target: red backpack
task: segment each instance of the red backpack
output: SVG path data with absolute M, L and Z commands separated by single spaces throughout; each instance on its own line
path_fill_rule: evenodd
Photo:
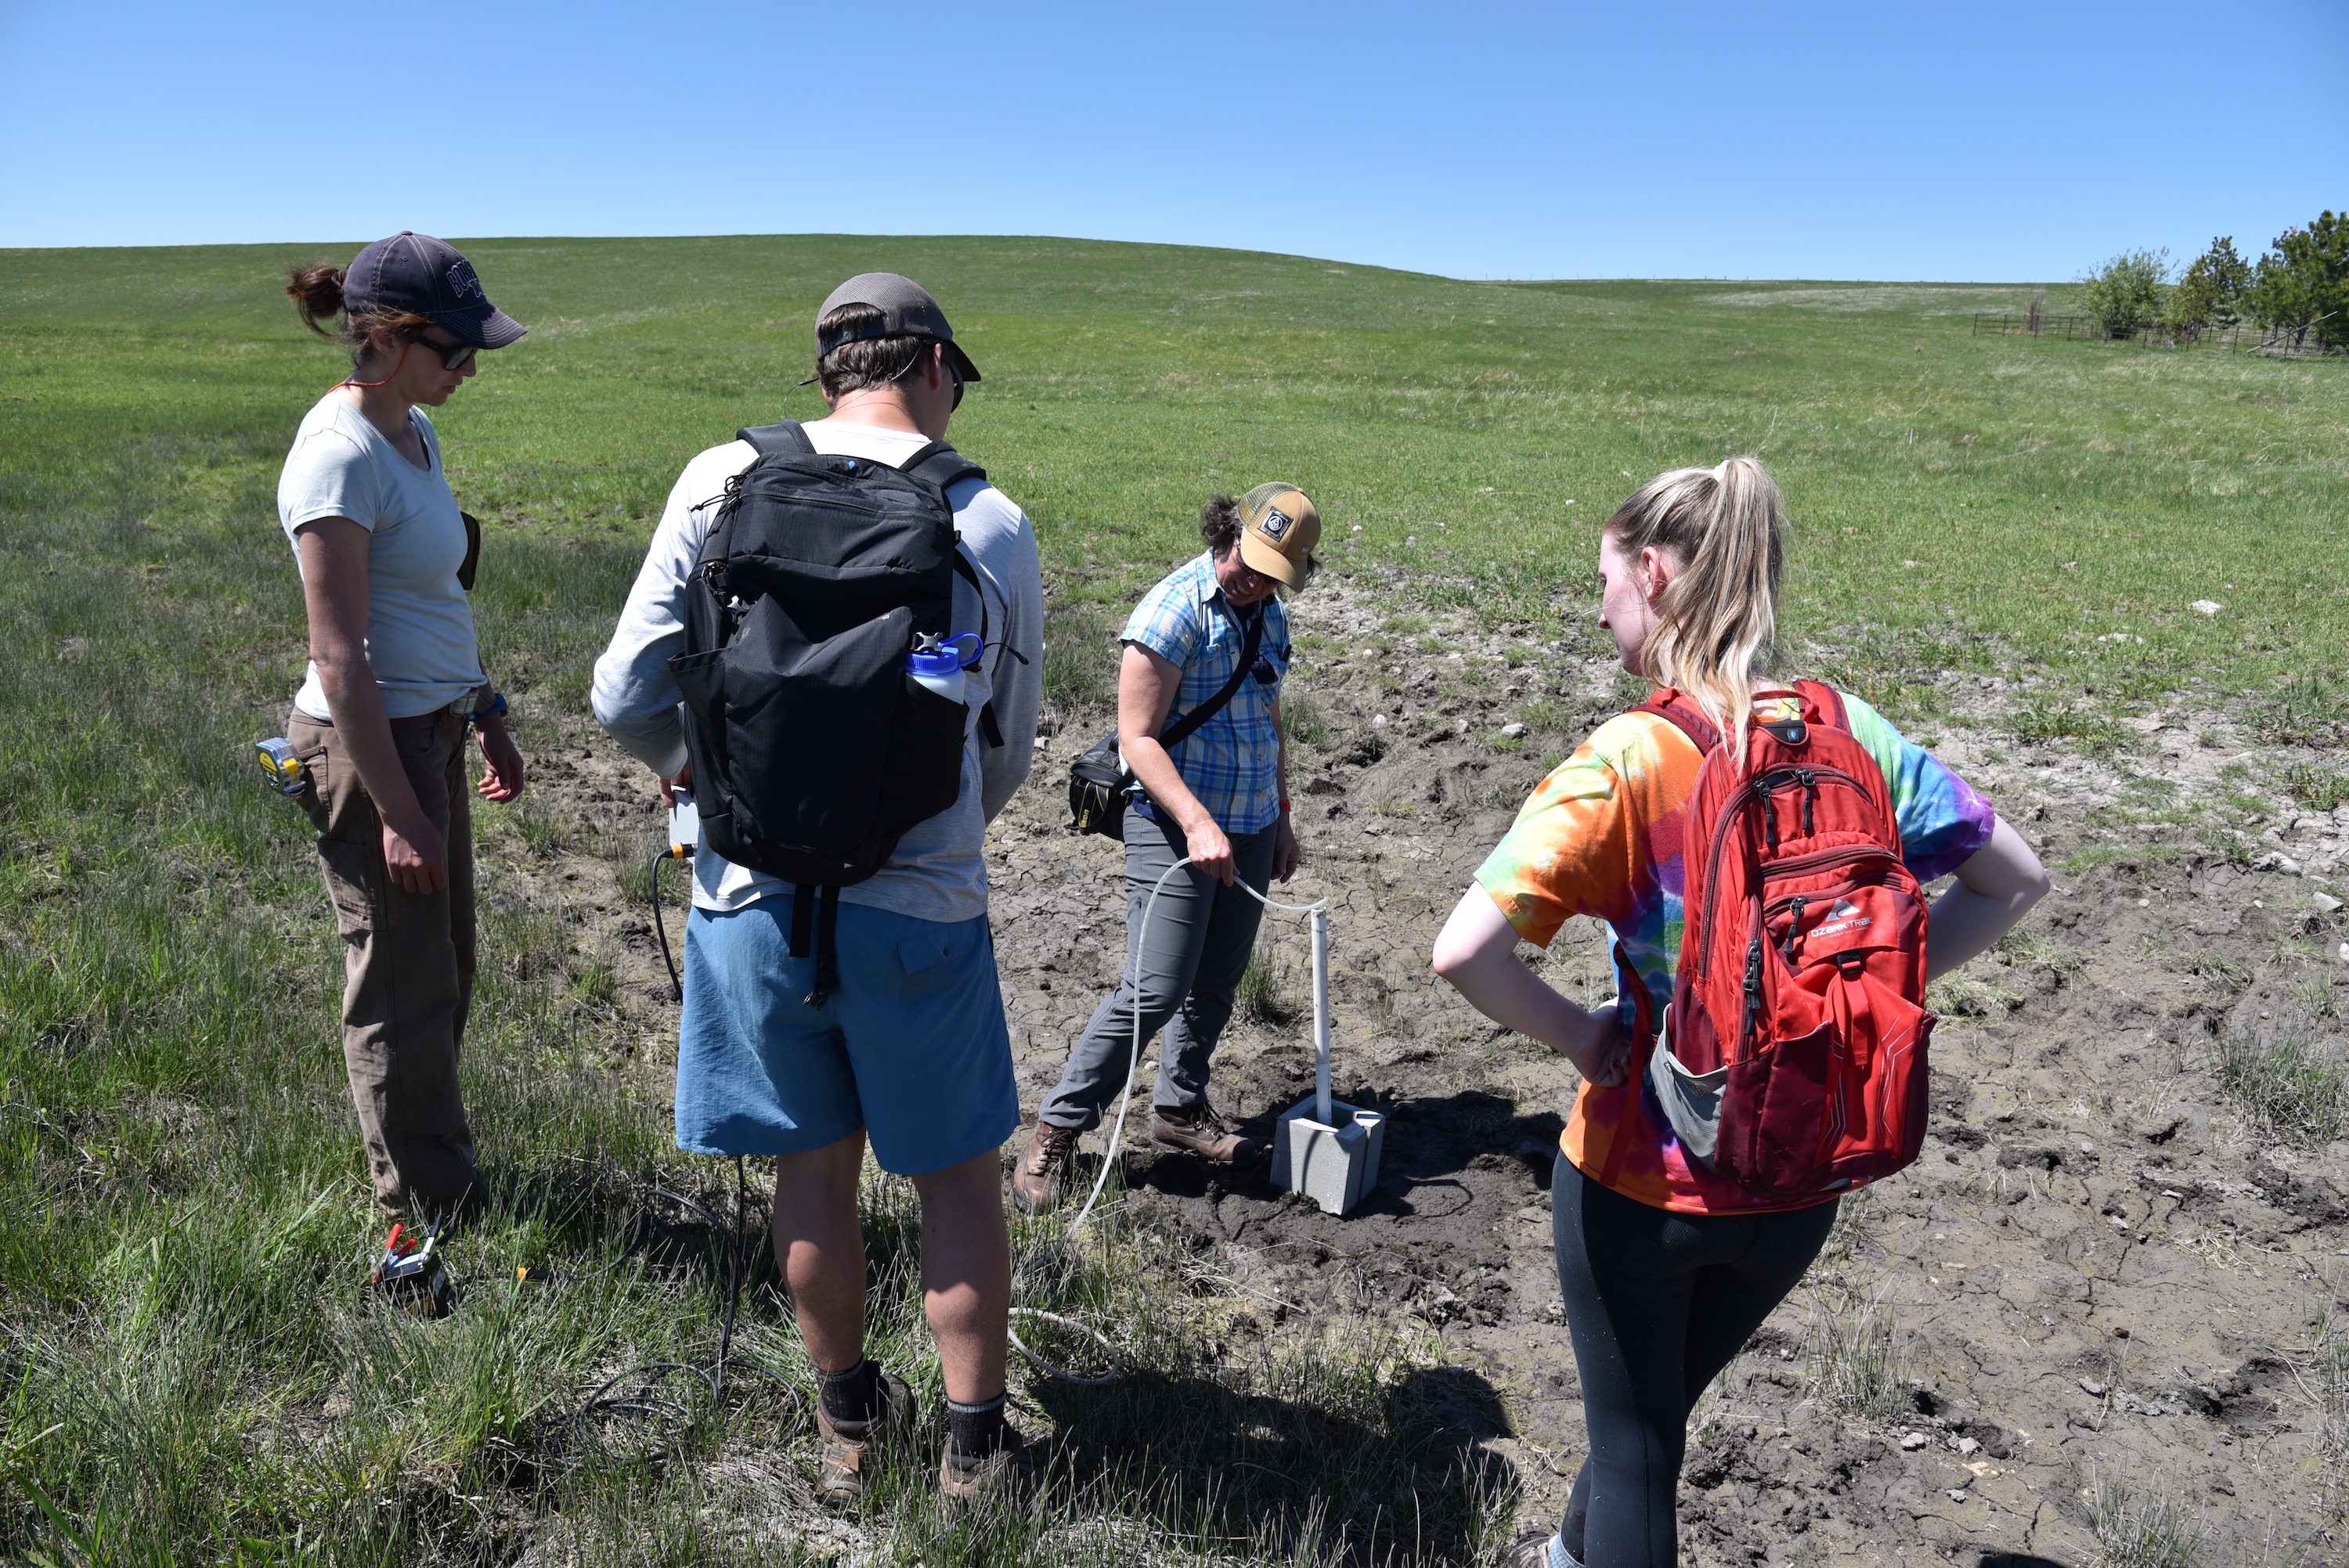
M 1831 687 L 1799 681 L 1800 717 L 1750 724 L 1742 771 L 1723 748 L 1715 727 L 1679 692 L 1660 689 L 1638 708 L 1672 721 L 1704 754 L 1685 820 L 1682 938 L 1673 1001 L 1661 1032 L 1642 1016 L 1640 1034 L 1655 1043 L 1643 1067 L 1685 1149 L 1756 1197 L 1783 1201 L 1826 1193 L 1893 1172 L 1917 1159 L 1926 1128 L 1929 1088 L 1927 1046 L 1935 1017 L 1922 1008 L 1928 914 L 1920 884 L 1905 865 L 1889 789 L 1875 759 L 1849 731 L 1841 698 Z

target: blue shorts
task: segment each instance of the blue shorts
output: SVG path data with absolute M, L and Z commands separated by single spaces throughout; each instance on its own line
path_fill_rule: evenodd
M 727 913 L 693 909 L 688 920 L 676 1104 L 677 1142 L 685 1150 L 716 1155 L 771 1155 L 812 1151 L 864 1130 L 882 1169 L 905 1176 L 944 1170 L 999 1148 L 1020 1122 L 1010 1049 L 987 918 L 952 923 L 929 922 L 843 901 L 837 908 L 838 990 L 820 1010 L 803 1005 L 814 979 L 814 959 L 789 956 L 792 896 L 777 893 Z

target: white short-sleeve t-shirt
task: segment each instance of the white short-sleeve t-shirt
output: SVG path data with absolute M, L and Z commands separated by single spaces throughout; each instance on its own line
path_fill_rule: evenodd
M 410 411 L 429 462 L 420 469 L 398 451 L 352 402 L 331 391 L 304 418 L 282 472 L 277 496 L 282 526 L 299 556 L 295 537 L 305 525 L 329 517 L 345 517 L 369 530 L 367 657 L 389 718 L 408 717 L 445 707 L 483 683 L 469 598 L 457 578 L 468 548 L 463 518 L 443 473 L 435 430 L 420 408 Z M 316 718 L 332 719 L 315 662 L 295 698 L 295 707 Z

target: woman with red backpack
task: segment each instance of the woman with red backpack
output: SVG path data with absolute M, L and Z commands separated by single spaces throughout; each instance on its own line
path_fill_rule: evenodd
M 1657 683 L 1655 696 L 1603 725 L 1537 787 L 1451 916 L 1434 948 L 1433 966 L 1485 1015 L 1566 1055 L 1584 1077 L 1551 1183 L 1557 1264 L 1586 1408 L 1590 1449 L 1558 1529 L 1518 1541 L 1508 1568 L 1663 1568 L 1677 1562 L 1675 1501 L 1687 1417 L 1700 1394 L 1802 1276 L 1827 1236 L 1842 1192 L 1913 1161 L 1925 1125 L 1926 981 L 1989 949 L 2049 888 L 2041 862 L 1983 797 L 1857 698 L 1809 681 L 1781 686 L 1758 673 L 1774 643 L 1785 531 L 1776 486 L 1752 458 L 1661 474 L 1616 510 L 1600 538 L 1601 614 L 1629 671 Z M 1619 995 L 1613 1007 L 1588 1013 L 1549 987 L 1516 954 L 1520 939 L 1545 948 L 1575 914 L 1603 920 L 1613 937 Z M 1957 880 L 1927 911 L 1920 886 L 1952 872 Z

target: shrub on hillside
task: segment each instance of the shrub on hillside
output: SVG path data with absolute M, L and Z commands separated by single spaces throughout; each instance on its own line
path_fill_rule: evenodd
M 2081 300 L 2085 311 L 2098 322 L 2106 337 L 2130 337 L 2162 322 L 2169 282 L 2168 252 L 2158 251 L 2141 250 L 2121 253 L 2082 279 Z

